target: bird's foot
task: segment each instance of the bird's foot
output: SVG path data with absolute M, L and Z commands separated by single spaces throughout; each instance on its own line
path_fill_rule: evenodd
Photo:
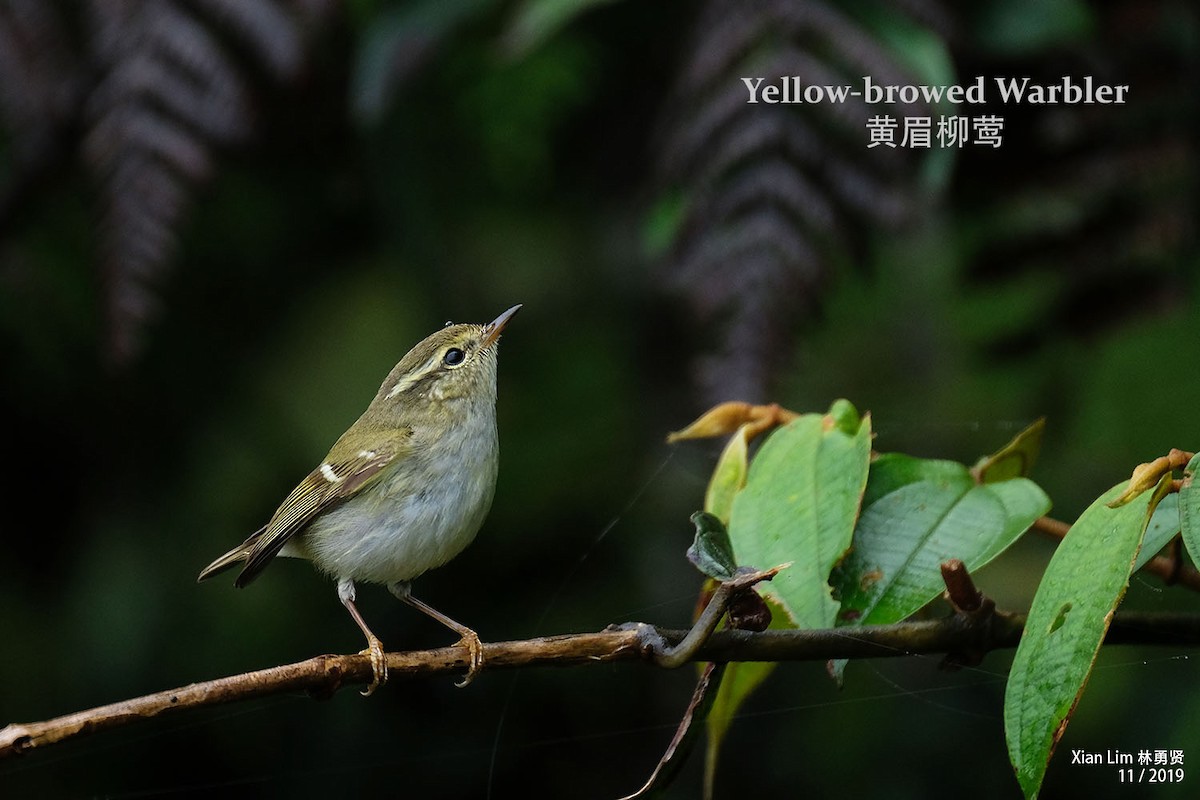
M 482 667 L 484 659 L 483 646 L 479 636 L 473 630 L 465 629 L 458 644 L 467 647 L 469 651 L 469 661 L 468 670 L 463 679 L 455 684 L 459 688 L 465 687 L 472 682 Z
M 387 682 L 388 674 L 386 655 L 382 642 L 372 634 L 368 639 L 368 648 L 360 651 L 360 655 L 369 655 L 373 673 L 372 681 L 365 690 L 359 693 L 364 697 L 372 695 L 375 690 Z

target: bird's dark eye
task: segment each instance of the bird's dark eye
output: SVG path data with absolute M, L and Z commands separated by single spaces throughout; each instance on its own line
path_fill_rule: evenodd
M 450 348 L 444 353 L 443 362 L 446 366 L 452 367 L 460 365 L 464 360 L 465 356 L 464 351 L 458 348 Z

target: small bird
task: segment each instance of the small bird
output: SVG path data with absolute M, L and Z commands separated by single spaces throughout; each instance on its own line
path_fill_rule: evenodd
M 399 599 L 458 633 L 471 654 L 467 674 L 458 685 L 464 686 L 476 676 L 484 659 L 479 635 L 411 595 L 410 581 L 457 556 L 474 538 L 491 507 L 498 470 L 496 411 L 497 345 L 501 332 L 522 306 L 516 304 L 488 324 L 448 324 L 413 347 L 390 372 L 365 412 L 336 442 L 323 461 L 286 498 L 263 528 L 201 570 L 199 582 L 241 564 L 235 584 L 240 589 L 256 578 L 277 555 L 305 558 L 337 580 L 338 596 L 367 639 L 374 680 L 362 694 L 369 695 L 388 680 L 385 650 L 357 610 L 355 582 L 383 584 Z

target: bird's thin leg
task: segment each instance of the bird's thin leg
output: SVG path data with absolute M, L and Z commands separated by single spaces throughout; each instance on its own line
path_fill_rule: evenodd
M 365 622 L 355 605 L 356 594 L 353 582 L 347 578 L 338 582 L 338 594 L 341 601 L 366 637 L 369 646 L 360 653 L 370 656 L 373 673 L 373 679 L 370 685 L 361 694 L 368 697 L 380 686 L 387 682 L 388 674 L 386 656 L 382 642 L 374 635 Z
M 412 596 L 410 586 L 407 582 L 398 582 L 390 585 L 389 589 L 395 597 L 439 622 L 460 635 L 460 643 L 469 649 L 469 665 L 467 673 L 462 681 L 455 683 L 459 687 L 467 686 L 475 677 L 483 664 L 483 648 L 481 640 L 476 632 L 452 619 L 420 600 Z

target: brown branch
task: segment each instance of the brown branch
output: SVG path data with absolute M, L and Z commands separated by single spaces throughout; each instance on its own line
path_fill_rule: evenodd
M 1200 572 L 1191 564 L 1185 561 L 1179 549 L 1174 548 L 1170 557 L 1156 555 L 1139 570 L 1155 575 L 1168 585 L 1181 585 L 1195 591 L 1200 591 Z M 1044 516 L 1035 521 L 1031 529 L 1056 539 L 1063 539 L 1071 527 L 1068 523 L 1052 518 Z
M 1025 615 L 997 612 L 984 618 L 960 613 L 940 620 L 823 630 L 716 631 L 695 653 L 695 661 L 784 661 L 890 657 L 918 654 L 975 651 L 1015 647 L 1020 637 Z M 369 684 L 373 676 L 368 655 L 322 655 L 305 661 L 195 684 L 74 713 L 42 722 L 11 724 L 0 730 L 0 758 L 28 752 L 55 743 L 182 709 L 217 705 L 286 692 L 305 691 L 318 698 L 328 697 L 345 685 Z M 525 668 L 535 666 L 571 666 L 618 661 L 655 661 L 655 648 L 665 642 L 676 645 L 686 637 L 688 631 L 662 630 L 637 622 L 597 632 L 484 645 L 485 669 Z M 1117 613 L 1105 643 L 1200 646 L 1200 616 L 1180 614 L 1139 614 Z M 387 657 L 390 680 L 415 679 L 458 673 L 467 668 L 467 651 L 458 646 L 424 651 L 390 653 Z
M 181 687 L 86 710 L 42 722 L 23 724 L 13 723 L 0 730 L 0 758 L 82 735 L 157 716 L 178 709 L 217 705 L 287 692 L 305 691 L 318 698 L 327 698 L 345 685 L 368 685 L 374 678 L 368 654 L 322 655 L 303 661 Z M 568 666 L 589 663 L 638 658 L 640 642 L 637 631 L 607 631 L 599 633 L 571 635 L 484 645 L 484 655 L 487 668 L 547 665 Z M 387 654 L 389 681 L 451 674 L 467 670 L 469 656 L 465 648 L 454 647 Z

